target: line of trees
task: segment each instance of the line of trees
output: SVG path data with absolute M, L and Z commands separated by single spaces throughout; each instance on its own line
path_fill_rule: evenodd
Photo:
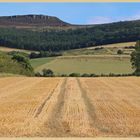
M 135 69 L 134 74 L 138 76 L 140 76 L 140 41 L 137 41 L 136 45 L 135 46 L 135 51 L 132 52 L 131 57 L 132 68 Z
M 15 54 L 12 56 L 12 60 L 13 60 L 17 62 L 21 65 L 22 65 L 23 68 L 27 71 L 28 71 L 29 74 L 30 72 L 30 75 L 34 75 L 34 70 L 31 65 L 28 58 L 20 54 Z
M 134 73 L 122 74 L 116 74 L 112 73 L 106 74 L 92 74 L 86 73 L 82 74 L 78 73 L 62 74 L 54 74 L 54 72 L 50 69 L 43 69 L 42 72 L 38 72 L 34 75 L 37 77 L 117 77 L 130 76 L 134 76 L 135 74 Z
M 58 52 L 54 52 L 44 51 L 40 51 L 39 53 L 33 52 L 30 53 L 29 58 L 31 59 L 38 58 L 47 57 L 51 57 L 62 56 L 62 53 Z
M 102 25 L 98 25 L 91 27 L 72 30 L 72 29 L 60 31 L 35 31 L 24 29 L 8 28 L 0 28 L 0 45 L 1 45 L 14 48 L 24 49 L 40 51 L 40 50 L 45 51 L 50 51 L 57 52 L 61 50 L 66 50 L 79 48 L 83 48 L 91 46 L 101 45 L 115 43 L 124 42 L 135 41 L 140 39 L 140 21 L 130 21 L 128 22 L 122 22 L 107 24 Z

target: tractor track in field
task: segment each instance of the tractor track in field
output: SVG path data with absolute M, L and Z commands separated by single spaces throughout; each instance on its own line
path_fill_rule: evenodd
M 61 90 L 57 98 L 57 102 L 51 116 L 50 117 L 48 122 L 45 123 L 46 127 L 50 129 L 49 133 L 47 132 L 43 135 L 52 137 L 61 136 L 63 137 L 80 136 L 80 135 L 87 136 L 84 134 L 88 132 L 85 131 L 89 131 L 89 134 L 86 135 L 90 136 L 95 136 L 99 133 L 98 131 L 102 132 L 102 129 L 98 126 L 96 122 L 97 118 L 95 112 L 95 110 L 89 99 L 86 94 L 87 94 L 85 90 L 83 88 L 81 84 L 79 79 L 75 78 L 73 78 L 74 81 L 76 85 L 76 87 L 73 87 L 68 80 L 68 78 L 66 78 L 61 86 Z M 77 128 L 73 127 L 74 124 L 70 124 L 74 122 L 72 121 L 75 120 L 74 116 L 75 116 L 80 117 L 76 122 Z M 73 112 L 72 110 L 72 119 L 71 117 L 67 120 L 63 119 L 66 118 L 62 116 L 65 116 L 67 114 L 69 117 L 72 108 Z M 71 92 L 74 92 L 74 94 L 78 94 L 79 95 L 75 98 L 77 99 L 71 98 L 74 95 L 69 95 L 73 93 Z M 65 108 L 67 113 L 65 114 Z M 68 103 L 67 105 L 67 102 L 70 102 L 70 104 Z M 78 102 L 80 103 L 76 103 L 76 101 Z M 83 114 L 82 116 L 79 115 Z M 76 133 L 74 132 L 75 130 L 76 132 Z M 67 89 L 70 88 L 69 90 Z
M 95 109 L 94 105 L 92 104 L 89 97 L 88 97 L 86 89 L 82 87 L 82 85 L 79 79 L 77 78 L 76 78 L 81 91 L 82 97 L 86 106 L 86 107 L 90 120 L 91 123 L 90 124 L 92 128 L 96 128 L 99 132 L 104 134 L 108 132 L 108 130 L 104 129 L 98 119 L 95 112 L 96 112 Z
M 60 114 L 62 113 L 62 109 L 64 104 L 64 97 L 66 90 L 65 92 L 66 88 L 67 78 L 65 78 L 61 86 L 60 92 L 59 93 L 57 97 L 57 101 L 53 110 L 51 113 L 50 117 L 49 117 L 47 122 L 44 123 L 44 126 L 48 129 L 45 131 L 48 131 L 46 134 L 46 132 L 43 134 L 40 135 L 47 136 L 60 136 L 64 135 L 64 131 L 61 125 L 60 118 Z M 48 130 L 49 127 L 49 131 Z
M 69 77 L 61 78 L 57 77 L 55 78 L 27 78 L 27 80 L 22 78 L 15 78 L 10 80 L 8 87 L 7 87 L 2 83 L 5 82 L 8 84 L 7 79 L 2 79 L 0 82 L 0 99 L 1 103 L 0 112 L 0 136 L 18 136 L 41 137 L 114 137 L 139 136 L 140 132 L 140 127 L 139 118 L 140 114 L 139 93 L 140 78 L 92 78 L 94 79 L 87 78 L 83 78 Z M 133 83 L 131 86 L 131 82 Z
M 75 137 L 84 136 L 82 137 L 89 136 L 96 136 L 98 132 L 97 131 L 97 130 L 91 127 L 90 122 L 91 121 L 88 112 L 84 99 L 82 94 L 83 94 L 80 86 L 79 85 L 77 78 L 69 78 L 66 88 L 67 88 L 64 100 L 65 100 L 63 109 L 62 110 L 62 120 L 61 118 L 62 125 L 64 129 L 66 135 L 67 134 L 69 136 L 77 136 Z
M 85 99 L 83 97 L 84 92 L 83 92 L 77 79 L 75 78 L 70 79 L 72 80 L 65 79 L 61 87 L 61 90 L 58 96 L 57 102 L 51 116 L 49 120 L 49 122 L 47 122 L 47 127 L 51 128 L 50 129 L 50 132 L 45 134 L 48 136 L 54 137 L 58 136 L 69 137 L 74 136 L 78 136 L 83 135 L 81 136 L 86 136 L 86 133 L 88 133 L 87 136 L 96 136 L 98 132 L 97 132 L 96 128 L 92 128 L 94 127 L 90 125 L 91 121 L 88 111 Z M 75 83 L 76 85 L 73 86 L 71 85 Z M 76 122 L 73 121 L 77 120 L 76 121 Z M 75 95 L 76 97 L 73 96 Z
M 54 89 L 51 90 L 49 95 L 47 97 L 39 107 L 37 110 L 37 112 L 36 112 L 34 117 L 36 118 L 37 117 L 40 115 L 45 105 L 46 103 L 47 105 L 47 101 L 49 101 L 51 97 L 52 97 L 55 90 L 59 84 L 60 83 L 57 83 Z

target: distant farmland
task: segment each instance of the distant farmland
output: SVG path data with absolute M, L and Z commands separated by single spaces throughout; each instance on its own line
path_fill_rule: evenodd
M 11 77 L 7 78 L 0 78 L 0 136 L 3 137 L 29 136 L 32 137 L 74 137 L 108 137 L 129 137 L 133 136 L 138 137 L 140 136 L 140 93 L 139 95 L 140 87 L 140 78 L 133 77 L 113 78 L 38 78 L 16 77 Z
M 123 48 L 127 46 L 135 46 L 136 42 L 126 42 L 122 43 L 117 43 L 105 45 L 96 46 L 99 47 L 112 48 L 114 47 L 119 48 Z M 95 48 L 93 47 L 89 47 L 88 49 Z
M 33 59 L 31 62 L 34 67 L 36 71 L 40 71 L 45 68 L 48 69 L 48 68 L 53 70 L 56 74 L 68 74 L 73 72 L 80 73 L 90 73 L 101 74 L 101 73 L 105 74 L 114 73 L 119 74 L 126 73 L 130 73 L 133 71 L 131 67 L 130 58 L 129 56 L 121 56 L 123 57 L 117 56 L 103 56 L 99 55 L 101 56 L 80 56 L 76 57 L 72 56 L 66 57 L 61 57 L 52 59 L 48 58 L 37 59 Z
M 17 51 L 22 52 L 29 54 L 32 52 L 36 52 L 38 51 L 33 51 L 21 49 L 12 48 L 0 46 L 0 51 L 5 52 Z
M 135 46 L 136 42 L 126 42 L 124 43 L 117 43 L 105 45 L 95 46 L 91 47 L 93 46 L 87 48 L 83 48 L 71 50 L 65 51 L 64 50 L 63 55 L 67 56 L 70 55 L 70 56 L 73 55 L 117 55 L 117 51 L 120 49 L 124 52 L 122 53 L 126 55 L 130 55 L 130 54 L 134 49 L 128 47 L 130 47 Z M 102 48 L 103 49 L 98 49 L 98 48 Z M 129 48 L 124 48 L 127 47 Z
M 50 62 L 56 58 L 53 57 L 49 57 L 51 58 L 43 58 L 31 59 L 30 61 L 34 69 L 35 67 L 35 69 L 45 64 Z
M 48 69 L 46 68 L 52 69 L 55 73 L 56 74 L 68 74 L 73 73 L 73 72 L 82 74 L 84 73 L 107 74 L 111 73 L 120 74 L 124 74 L 131 73 L 133 72 L 130 60 L 130 55 L 134 50 L 135 49 L 130 47 L 135 46 L 136 42 L 128 42 L 124 43 L 118 43 L 91 47 L 87 48 L 80 49 L 76 49 L 65 51 L 62 52 L 63 56 L 62 57 L 46 58 L 42 58 L 30 60 L 32 65 L 35 69 L 35 71 L 40 71 L 45 68 Z M 122 50 L 123 54 L 122 55 L 118 55 L 117 52 L 119 49 Z

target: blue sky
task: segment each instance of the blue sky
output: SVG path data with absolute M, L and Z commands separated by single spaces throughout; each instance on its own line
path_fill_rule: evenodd
M 106 23 L 119 21 L 130 20 L 140 19 L 140 3 L 103 3 L 99 2 L 101 3 L 0 3 L 0 16 L 16 15 L 33 14 L 41 14 L 53 16 L 56 16 L 65 21 L 70 23 L 77 24 L 93 24 Z

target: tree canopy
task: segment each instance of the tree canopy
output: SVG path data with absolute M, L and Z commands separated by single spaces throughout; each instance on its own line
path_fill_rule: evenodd
M 132 52 L 131 57 L 132 66 L 135 70 L 135 74 L 138 75 L 140 75 L 140 41 L 137 41 L 136 45 L 135 46 L 135 50 L 136 51 Z
M 128 21 L 126 22 L 120 22 L 107 24 L 92 26 L 94 27 L 87 27 L 79 28 L 72 30 L 73 29 L 58 31 L 33 31 L 28 29 L 6 28 L 0 28 L 0 45 L 8 47 L 23 49 L 41 51 L 53 51 L 57 52 L 63 50 L 75 49 L 79 48 L 83 48 L 91 46 L 101 45 L 108 44 L 123 42 L 127 42 L 140 40 L 140 21 Z

